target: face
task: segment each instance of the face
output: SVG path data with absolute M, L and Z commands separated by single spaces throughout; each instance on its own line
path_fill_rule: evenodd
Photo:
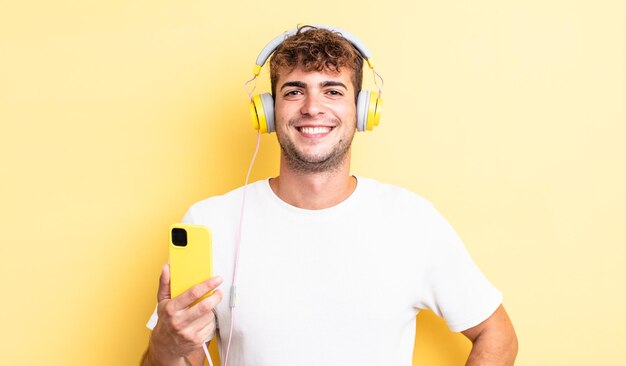
M 339 72 L 328 71 L 304 71 L 298 67 L 291 72 L 279 75 L 276 85 L 275 106 L 275 118 L 277 137 L 282 149 L 282 158 L 289 168 L 301 173 L 317 173 L 337 170 L 344 164 L 349 164 L 349 155 L 351 143 L 356 129 L 356 116 L 355 91 L 350 76 L 350 70 L 343 69 Z

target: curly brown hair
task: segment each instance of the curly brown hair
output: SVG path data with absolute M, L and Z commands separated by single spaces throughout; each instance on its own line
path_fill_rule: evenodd
M 353 45 L 339 33 L 326 29 L 309 26 L 299 26 L 295 35 L 288 38 L 276 49 L 270 61 L 270 74 L 272 94 L 275 94 L 279 73 L 293 71 L 296 67 L 300 67 L 305 71 L 320 71 L 327 70 L 340 72 L 341 68 L 345 67 L 353 71 L 351 79 L 354 86 L 356 98 L 362 87 L 363 69 L 363 57 Z

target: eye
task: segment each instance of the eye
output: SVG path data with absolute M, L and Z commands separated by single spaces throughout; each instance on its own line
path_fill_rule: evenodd
M 285 98 L 286 97 L 301 95 L 304 94 L 299 90 L 288 90 L 283 94 Z
M 340 91 L 335 89 L 330 89 L 332 90 L 328 90 L 326 93 L 332 96 L 341 96 L 344 94 Z

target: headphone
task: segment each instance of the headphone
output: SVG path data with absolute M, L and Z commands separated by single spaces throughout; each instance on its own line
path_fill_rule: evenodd
M 380 92 L 373 92 L 361 90 L 357 98 L 357 130 L 360 131 L 372 130 L 374 126 L 379 125 L 383 101 L 381 100 Z M 270 133 L 275 132 L 274 105 L 274 101 L 271 93 L 263 93 L 263 94 L 251 96 L 250 111 L 253 127 L 261 133 Z M 296 34 L 299 29 L 293 29 L 276 37 L 268 43 L 260 53 L 253 69 L 254 76 L 253 80 L 259 75 L 263 66 L 269 58 L 272 53 L 288 38 Z M 374 70 L 374 64 L 371 57 L 371 53 L 365 44 L 349 32 L 337 28 L 321 25 L 316 25 L 311 29 L 325 29 L 339 34 L 349 41 L 366 61 L 369 67 L 375 75 L 380 77 Z M 308 31 L 306 28 L 303 32 Z

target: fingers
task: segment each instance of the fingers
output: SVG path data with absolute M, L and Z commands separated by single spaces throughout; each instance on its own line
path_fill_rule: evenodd
M 214 293 L 190 307 L 180 310 L 176 310 L 174 302 L 177 298 L 159 303 L 159 320 L 172 338 L 174 344 L 186 349 L 191 349 L 198 346 L 213 336 L 216 326 L 215 314 L 213 310 L 222 299 L 222 294 L 220 290 L 215 290 Z
M 193 333 L 197 334 L 199 338 L 205 341 L 212 337 L 216 327 L 216 323 L 215 314 L 213 310 L 222 299 L 222 294 L 220 290 L 216 290 L 212 295 L 186 310 L 190 319 L 194 319 L 188 324 L 188 328 L 193 330 Z
M 176 310 L 182 310 L 188 307 L 203 296 L 211 291 L 215 290 L 222 282 L 222 277 L 216 276 L 211 278 L 192 287 L 178 296 L 174 299 L 175 305 Z
M 165 264 L 162 268 L 162 270 L 159 281 L 159 285 L 157 293 L 157 301 L 160 302 L 163 300 L 171 298 L 170 285 L 170 278 L 169 265 Z
M 220 290 L 215 290 L 215 292 L 208 297 L 199 302 L 188 309 L 189 316 L 194 318 L 203 319 L 203 317 L 206 322 L 207 314 L 212 314 L 214 308 L 222 301 L 223 295 Z
M 152 338 L 163 344 L 163 348 L 169 348 L 172 355 L 188 355 L 194 352 L 206 341 L 214 336 L 216 327 L 216 320 L 213 310 L 222 299 L 222 292 L 216 289 L 222 282 L 222 277 L 213 277 L 192 287 L 175 298 L 171 299 L 170 286 L 170 267 L 164 264 L 159 283 L 158 298 L 159 302 L 157 310 L 159 317 L 157 325 L 153 331 Z M 195 303 L 200 297 L 214 290 L 211 295 Z
M 215 314 L 211 313 L 212 317 L 209 321 L 202 324 L 201 323 L 201 327 L 197 332 L 198 338 L 202 340 L 203 344 L 209 341 L 214 338 L 216 329 L 217 327 L 217 323 L 215 319 Z

